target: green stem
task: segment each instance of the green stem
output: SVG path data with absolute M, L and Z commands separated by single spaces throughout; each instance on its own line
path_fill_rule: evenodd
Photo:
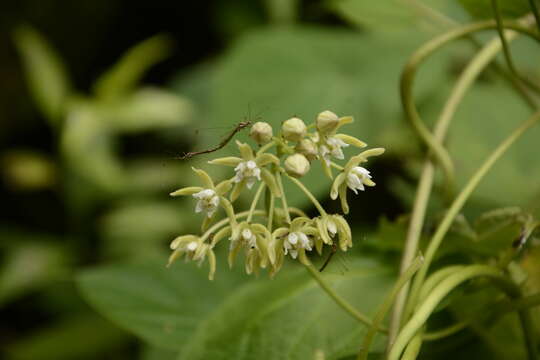
M 423 122 L 416 108 L 414 101 L 412 90 L 418 65 L 442 46 L 452 41 L 476 32 L 494 28 L 497 26 L 495 22 L 491 20 L 458 27 L 431 40 L 415 52 L 406 65 L 402 74 L 400 87 L 403 106 L 408 120 L 413 128 L 422 139 L 428 146 L 445 173 L 446 187 L 448 191 L 453 187 L 454 177 L 454 171 L 452 162 L 447 150 L 443 147 L 442 143 L 438 141 Z M 505 22 L 504 26 L 508 28 L 527 35 L 539 41 L 540 37 L 537 33 L 526 27 L 514 22 Z
M 529 3 L 533 14 L 535 19 L 536 25 L 537 23 L 538 30 L 540 33 L 540 14 L 537 7 L 536 0 L 529 0 Z
M 291 219 L 289 211 L 289 208 L 287 204 L 286 195 L 282 182 L 281 176 L 281 172 L 279 170 L 274 173 L 276 178 L 278 186 L 280 190 L 281 196 L 281 200 L 284 213 L 285 212 L 286 221 L 289 225 L 291 223 Z
M 271 191 L 270 196 L 270 203 L 268 213 L 268 220 L 267 227 L 270 233 L 272 232 L 273 225 L 273 221 L 275 206 L 275 197 L 273 193 Z
M 247 218 L 247 222 L 251 222 L 253 215 L 254 212 L 259 200 L 263 190 L 264 190 L 265 186 L 265 183 L 263 182 L 262 181 L 258 188 L 253 199 L 250 207 L 248 216 Z
M 311 265 L 304 265 L 310 274 L 324 291 L 330 296 L 335 303 L 357 320 L 362 323 L 368 326 L 373 326 L 372 322 L 367 315 L 360 312 L 334 291 L 326 282 L 320 272 Z M 387 331 L 383 326 L 377 328 L 377 331 L 385 333 Z
M 494 15 L 495 20 L 497 25 L 497 29 L 503 48 L 503 53 L 508 67 L 510 71 L 513 76 L 531 89 L 537 92 L 540 92 L 540 87 L 536 84 L 528 79 L 523 77 L 519 74 L 511 56 L 509 48 L 504 32 L 503 22 L 497 0 L 491 0 L 491 4 L 493 9 Z
M 268 143 L 264 145 L 260 148 L 258 150 L 256 153 L 256 156 L 258 156 L 277 144 L 275 140 L 273 140 Z
M 435 331 L 429 333 L 423 334 L 422 339 L 424 341 L 436 341 L 454 334 L 458 332 L 467 327 L 469 323 L 464 321 L 460 321 L 445 328 Z
M 288 175 L 287 176 L 288 178 L 299 187 L 310 200 L 317 209 L 322 216 L 326 216 L 327 214 L 326 212 L 319 202 L 307 188 L 297 179 Z
M 415 335 L 407 345 L 403 353 L 401 360 L 415 360 L 417 357 L 420 351 L 422 343 L 423 338 L 421 332 L 420 332 Z
M 513 283 L 508 279 L 497 269 L 493 267 L 484 265 L 470 265 L 455 273 L 449 276 L 438 284 L 430 294 L 417 308 L 414 314 L 401 331 L 395 341 L 391 348 L 388 356 L 388 360 L 398 360 L 403 350 L 411 340 L 425 324 L 427 320 L 440 302 L 453 290 L 461 284 L 471 279 L 478 277 L 487 277 L 511 298 L 517 298 L 521 296 L 521 292 L 518 286 Z M 525 323 L 523 323 L 526 336 L 529 344 L 531 332 Z M 536 355 L 533 351 L 528 358 L 532 360 L 536 359 Z M 524 310 L 519 313 L 524 312 L 524 317 L 528 319 L 528 310 Z
M 333 163 L 335 162 L 330 162 L 330 166 L 331 166 L 341 171 L 345 170 L 344 169 L 344 167 L 339 165 L 340 164 Z
M 463 98 L 468 90 L 481 73 L 494 58 L 501 48 L 501 44 L 498 37 L 489 43 L 470 61 L 468 65 L 462 73 L 454 86 L 438 118 L 434 128 L 434 136 L 437 141 L 442 143 L 446 135 L 450 122 Z M 435 168 L 428 155 L 421 174 L 413 207 L 411 220 L 408 228 L 404 251 L 401 263 L 401 272 L 404 272 L 409 266 L 418 250 L 418 245 L 428 203 L 434 180 L 435 172 Z M 395 302 L 390 324 L 389 343 L 393 342 L 403 319 L 403 311 L 408 293 L 409 287 L 406 283 Z M 511 40 L 515 37 L 515 32 L 507 37 Z
M 201 237 L 201 240 L 204 241 L 213 233 L 218 229 L 221 227 L 226 225 L 226 224 L 230 223 L 230 219 L 228 217 L 221 220 L 208 229 Z M 250 211 L 244 211 L 237 214 L 235 214 L 235 219 L 240 219 L 240 218 L 248 216 L 249 212 Z M 253 215 L 262 215 L 262 216 L 266 214 L 266 212 L 262 210 L 255 210 Z
M 367 360 L 370 347 L 378 329 L 392 305 L 401 288 L 408 282 L 420 267 L 423 261 L 423 257 L 419 254 L 409 267 L 399 278 L 388 295 L 386 297 L 373 319 L 372 324 L 365 336 L 359 353 L 357 359 L 360 360 Z
M 463 189 L 451 205 L 430 241 L 425 254 L 425 261 L 415 278 L 413 283 L 409 300 L 414 305 L 417 301 L 420 289 L 434 256 L 444 237 L 448 231 L 456 216 L 462 208 L 466 201 L 478 185 L 483 178 L 495 163 L 510 147 L 513 143 L 519 139 L 523 133 L 537 123 L 540 118 L 540 110 L 534 114 L 517 128 L 501 143 L 469 180 Z

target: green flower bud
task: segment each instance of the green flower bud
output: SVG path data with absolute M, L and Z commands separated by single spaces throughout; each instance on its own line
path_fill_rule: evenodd
M 306 135 L 307 129 L 305 123 L 300 119 L 296 117 L 286 120 L 282 125 L 282 132 L 283 136 L 286 140 L 293 141 L 299 141 Z
M 316 145 L 312 140 L 308 139 L 302 139 L 296 146 L 295 148 L 296 152 L 303 154 L 309 161 L 316 159 L 318 155 L 317 147 Z
M 284 164 L 287 172 L 291 176 L 299 178 L 303 176 L 309 172 L 310 168 L 310 164 L 306 157 L 301 154 L 297 153 L 287 157 Z
M 339 124 L 339 120 L 338 116 L 334 113 L 327 110 L 320 113 L 317 118 L 316 122 L 316 126 L 319 132 L 325 134 L 331 132 L 337 128 Z
M 252 127 L 249 134 L 252 139 L 259 144 L 264 144 L 270 141 L 273 135 L 272 127 L 267 123 L 265 122 L 256 122 Z

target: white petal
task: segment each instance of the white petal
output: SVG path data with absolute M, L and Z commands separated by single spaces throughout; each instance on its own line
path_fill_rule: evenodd
M 298 236 L 295 232 L 289 234 L 287 239 L 290 244 L 295 245 L 298 241 Z
M 257 168 L 257 164 L 253 160 L 249 160 L 246 165 L 247 169 L 251 170 Z
M 201 200 L 197 201 L 196 205 L 195 210 L 196 213 L 200 213 L 203 209 L 204 207 L 203 202 L 204 201 Z
M 337 232 L 337 227 L 334 221 L 328 219 L 327 224 L 326 222 L 327 229 L 329 233 L 333 238 Z
M 194 241 L 191 242 L 186 245 L 186 249 L 189 251 L 193 251 L 197 249 L 198 247 L 198 243 Z

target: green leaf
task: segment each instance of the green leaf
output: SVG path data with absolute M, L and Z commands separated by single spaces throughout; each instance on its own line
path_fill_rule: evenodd
M 240 276 L 222 268 L 214 282 L 206 281 L 206 269 L 197 272 L 192 265 L 180 264 L 168 270 L 159 264 L 109 267 L 87 271 L 79 277 L 79 284 L 84 297 L 103 314 L 117 323 L 141 336 L 154 345 L 182 351 L 179 359 L 299 359 L 310 358 L 316 351 L 323 352 L 328 360 L 340 358 L 357 352 L 358 342 L 366 327 L 359 324 L 340 308 L 317 286 L 304 269 L 280 272 L 274 280 L 256 279 L 240 282 Z M 375 263 L 365 260 L 354 260 L 351 270 L 342 276 L 327 274 L 327 279 L 338 292 L 365 313 L 373 313 L 391 282 L 388 270 Z
M 56 124 L 60 119 L 63 113 L 66 99 L 70 91 L 70 85 L 68 76 L 65 67 L 60 58 L 55 51 L 39 33 L 31 27 L 27 26 L 20 26 L 14 33 L 14 41 L 22 59 L 25 75 L 30 88 L 31 93 L 39 108 L 47 118 L 51 124 Z
M 279 30 L 261 30 L 241 39 L 223 60 L 216 74 L 214 92 L 212 96 L 212 117 L 215 122 L 212 126 L 230 126 L 239 121 L 250 105 L 254 115 L 262 111 L 262 119 L 278 129 L 282 121 L 296 115 L 311 124 L 319 112 L 329 109 L 341 116 L 354 115 L 355 122 L 342 128 L 344 132 L 356 136 L 370 145 L 386 147 L 390 152 L 404 150 L 385 141 L 394 131 L 402 136 L 402 112 L 396 85 L 402 66 L 411 52 L 420 44 L 417 33 L 406 31 L 391 35 L 368 35 L 350 31 L 298 27 Z M 422 71 L 416 91 L 420 100 L 432 99 L 445 79 L 444 64 L 448 65 L 448 58 L 444 57 L 430 62 Z M 302 180 L 318 198 L 330 193 L 330 181 L 321 181 L 321 169 L 319 163 L 313 163 L 312 171 Z M 307 203 L 299 191 L 291 191 L 291 203 L 297 205 Z M 229 144 L 224 151 L 235 152 L 234 146 Z M 217 143 L 219 139 L 215 138 L 212 143 Z M 354 150 L 347 150 L 351 156 Z M 409 146 L 415 143 L 408 140 Z M 244 133 L 239 138 L 248 136 Z
M 457 0 L 474 18 L 493 18 L 493 11 L 491 3 L 491 0 Z M 504 17 L 520 17 L 531 11 L 528 0 L 498 0 L 499 9 Z
M 141 360 L 175 360 L 177 356 L 177 352 L 165 349 L 155 347 L 147 346 L 143 350 L 141 356 L 138 358 Z
M 114 99 L 126 94 L 134 89 L 134 87 L 148 69 L 152 66 L 166 58 L 169 54 L 171 45 L 170 39 L 164 35 L 158 35 L 148 39 L 133 47 L 108 71 L 99 78 L 95 84 L 95 92 L 100 99 Z
M 449 23 L 452 24 L 454 16 L 460 18 L 463 10 L 459 11 L 454 0 L 432 0 L 428 1 L 412 0 L 381 0 L 377 1 L 361 0 L 332 0 L 329 5 L 336 13 L 353 24 L 373 30 L 386 32 L 399 31 L 413 27 L 427 33 L 443 30 L 448 27 Z M 452 18 L 447 18 L 450 13 Z
M 109 128 L 123 133 L 132 132 L 138 132 L 163 128 L 172 127 L 184 124 L 191 119 L 193 110 L 191 102 L 184 98 L 170 92 L 155 88 L 147 88 L 140 89 L 126 97 L 114 103 L 107 103 L 99 108 L 101 115 Z

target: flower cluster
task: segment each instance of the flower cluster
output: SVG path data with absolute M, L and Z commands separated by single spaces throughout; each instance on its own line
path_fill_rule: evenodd
M 339 117 L 331 111 L 321 112 L 314 123 L 308 126 L 297 116 L 283 122 L 279 134 L 274 136 L 272 127 L 268 123 L 258 122 L 251 127 L 250 136 L 258 145 L 256 149 L 248 144 L 237 141 L 239 156 L 222 157 L 209 161 L 210 164 L 232 167 L 231 177 L 216 184 L 204 170 L 193 168 L 200 180 L 200 186 L 186 187 L 173 192 L 171 196 L 191 196 L 196 200 L 195 212 L 204 214 L 200 235 L 185 235 L 177 237 L 171 244 L 172 253 L 168 264 L 181 257 L 201 263 L 207 258 L 210 266 L 209 279 L 213 278 L 216 266 L 215 248 L 223 239 L 229 242 L 228 265 L 233 266 L 240 252 L 244 254 L 245 269 L 248 274 L 257 273 L 262 269 L 267 269 L 272 277 L 281 268 L 287 256 L 306 265 L 310 264 L 308 253 L 315 251 L 321 255 L 325 244 L 344 251 L 353 246 L 350 226 L 341 214 L 328 214 L 325 210 L 299 179 L 311 171 L 311 162 L 319 160 L 326 175 L 333 180 L 330 192 L 331 199 L 340 198 L 343 213 L 348 214 L 347 189 L 351 189 L 356 194 L 367 186 L 375 186 L 370 171 L 359 165 L 368 161 L 369 157 L 383 154 L 384 148 L 374 148 L 350 157 L 344 165 L 340 165 L 334 160 L 345 160 L 343 149 L 349 146 L 362 148 L 367 145 L 355 137 L 338 132 L 342 126 L 352 122 L 352 117 Z M 318 216 L 311 218 L 297 208 L 288 207 L 282 177 L 285 177 L 311 200 L 319 212 Z M 251 190 L 257 184 L 249 210 L 238 212 L 233 205 L 242 192 Z M 226 215 L 220 220 L 216 220 L 220 207 Z M 334 178 L 333 169 L 339 173 Z

